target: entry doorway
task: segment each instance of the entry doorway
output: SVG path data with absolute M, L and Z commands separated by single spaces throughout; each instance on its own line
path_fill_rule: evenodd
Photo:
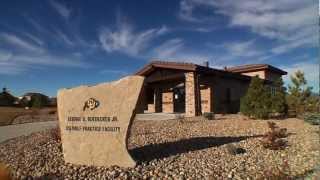
M 185 113 L 185 88 L 183 87 L 177 87 L 173 89 L 173 95 L 174 109 L 173 109 L 175 113 Z

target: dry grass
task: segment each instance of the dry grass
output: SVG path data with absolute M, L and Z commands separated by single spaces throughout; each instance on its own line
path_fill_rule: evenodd
M 56 110 L 56 108 L 50 108 L 34 109 L 32 108 L 27 110 L 27 109 L 15 107 L 0 107 L 0 126 L 9 125 L 13 122 L 13 120 L 19 116 L 24 115 L 34 115 L 45 114 L 49 114 Z

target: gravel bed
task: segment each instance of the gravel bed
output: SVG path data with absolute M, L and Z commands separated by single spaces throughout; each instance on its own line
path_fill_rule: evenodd
M 129 142 L 129 149 L 137 164 L 136 168 L 104 167 L 81 166 L 65 163 L 61 151 L 61 143 L 55 139 L 51 130 L 13 139 L 0 144 L 0 161 L 9 166 L 15 178 L 22 179 L 29 176 L 35 178 L 46 177 L 50 179 L 258 179 L 263 177 L 266 170 L 272 170 L 276 167 L 280 167 L 284 160 L 288 162 L 291 176 L 296 177 L 310 173 L 318 164 L 320 157 L 319 126 L 312 126 L 298 119 L 272 120 L 282 127 L 287 128 L 290 135 L 287 139 L 289 145 L 286 149 L 277 151 L 264 149 L 260 143 L 261 137 L 268 129 L 266 121 L 260 120 L 245 120 L 240 116 L 222 116 L 215 120 L 210 121 L 199 118 L 190 118 L 186 120 L 146 121 L 135 121 L 132 127 Z M 246 152 L 235 155 L 230 154 L 227 147 L 231 144 L 243 148 Z

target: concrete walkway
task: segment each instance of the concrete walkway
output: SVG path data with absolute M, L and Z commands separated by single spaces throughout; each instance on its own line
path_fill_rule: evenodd
M 142 114 L 136 114 L 134 121 L 135 120 L 168 120 L 184 118 L 184 114 L 180 113 L 146 113 Z
M 0 126 L 0 143 L 6 140 L 24 135 L 28 135 L 34 132 L 42 131 L 43 130 L 52 128 L 58 125 L 58 121 L 49 121 L 45 122 L 41 122 L 31 123 L 20 124 L 5 126 Z

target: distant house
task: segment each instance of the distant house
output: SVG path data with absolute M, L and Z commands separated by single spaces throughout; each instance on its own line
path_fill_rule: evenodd
M 50 96 L 48 105 L 54 107 L 58 106 L 57 105 L 57 98 L 55 97 L 51 97 Z
M 226 113 L 235 113 L 239 111 L 240 105 L 240 100 L 246 93 L 252 77 L 257 75 L 267 83 L 271 84 L 276 79 L 288 73 L 273 66 L 266 64 L 255 64 L 239 66 L 221 69 L 217 69 L 209 67 L 208 63 L 201 65 L 189 63 L 158 61 L 152 61 L 135 74 L 140 75 L 145 77 L 145 85 L 143 89 L 143 97 L 137 110 L 140 113 L 152 113 L 156 112 L 171 113 L 182 113 L 190 117 L 200 115 L 205 112 Z
M 25 94 L 21 97 L 20 98 L 20 103 L 22 106 L 35 107 L 33 106 L 40 107 L 48 106 L 50 102 L 49 97 L 43 94 L 34 92 L 30 92 Z
M 12 95 L 8 92 L 6 88 L 3 88 L 2 92 L 0 94 L 0 106 L 12 106 L 16 105 L 17 98 Z

